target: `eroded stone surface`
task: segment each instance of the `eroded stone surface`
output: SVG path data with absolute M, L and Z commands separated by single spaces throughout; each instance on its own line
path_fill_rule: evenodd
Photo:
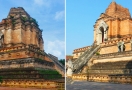
M 130 18 L 130 16 L 131 18 L 130 13 L 128 9 L 123 7 L 115 2 L 112 2 L 108 7 L 105 12 L 105 14 L 106 14 L 113 17 L 120 18 Z

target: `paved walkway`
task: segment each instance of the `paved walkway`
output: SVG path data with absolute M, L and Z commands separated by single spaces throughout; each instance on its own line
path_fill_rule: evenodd
M 67 84 L 66 86 L 66 90 L 132 90 L 132 84 L 120 84 L 106 83 L 94 82 L 80 81 L 76 81 L 72 84 Z

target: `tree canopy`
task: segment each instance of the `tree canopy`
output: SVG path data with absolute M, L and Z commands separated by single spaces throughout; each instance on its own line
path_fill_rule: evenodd
M 65 59 L 60 59 L 59 62 L 63 64 L 65 67 Z

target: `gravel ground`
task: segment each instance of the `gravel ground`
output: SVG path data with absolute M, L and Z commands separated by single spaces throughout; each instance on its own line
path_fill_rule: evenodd
M 66 86 L 66 90 L 132 90 L 132 84 L 121 84 L 107 83 L 94 82 L 80 81 L 75 81 L 75 82 L 71 84 L 67 84 Z

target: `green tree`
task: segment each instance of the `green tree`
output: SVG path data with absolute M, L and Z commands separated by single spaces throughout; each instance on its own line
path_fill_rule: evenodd
M 60 59 L 59 62 L 63 64 L 64 66 L 65 64 L 65 59 Z

